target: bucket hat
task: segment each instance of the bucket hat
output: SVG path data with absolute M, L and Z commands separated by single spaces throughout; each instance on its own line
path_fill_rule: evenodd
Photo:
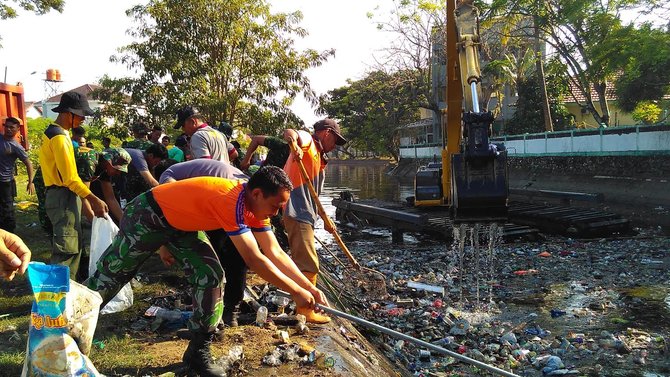
M 58 113 L 72 113 L 82 117 L 95 115 L 93 111 L 90 107 L 85 95 L 72 91 L 64 93 L 61 97 L 60 101 L 58 106 L 52 109 L 53 112 Z

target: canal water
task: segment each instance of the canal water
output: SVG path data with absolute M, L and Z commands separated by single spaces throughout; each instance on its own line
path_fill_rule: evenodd
M 390 164 L 386 161 L 374 160 L 368 161 L 356 161 L 351 163 L 335 161 L 328 164 L 326 170 L 326 181 L 323 195 L 325 201 L 329 203 L 332 198 L 337 197 L 341 191 L 351 191 L 357 199 L 376 199 L 391 202 L 399 202 L 404 201 L 406 197 L 413 196 L 413 183 L 411 179 L 398 179 L 387 174 L 390 169 Z

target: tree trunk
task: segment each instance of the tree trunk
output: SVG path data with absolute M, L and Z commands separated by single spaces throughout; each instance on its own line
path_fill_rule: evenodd
M 542 97 L 542 105 L 544 118 L 545 132 L 554 132 L 547 91 L 546 88 L 546 80 L 543 65 L 543 56 L 541 47 L 540 32 L 538 24 L 537 17 L 534 17 L 534 39 L 535 37 L 534 46 L 535 58 L 538 84 L 540 89 L 540 94 Z
M 594 84 L 594 87 L 599 96 L 599 102 L 601 109 L 602 114 L 600 123 L 602 123 L 606 126 L 609 126 L 609 118 L 610 120 L 608 104 L 606 97 L 606 93 L 607 83 L 606 81 L 602 81 Z

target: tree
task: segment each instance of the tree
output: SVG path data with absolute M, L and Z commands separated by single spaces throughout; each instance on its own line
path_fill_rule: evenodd
M 383 54 L 376 59 L 374 71 L 382 71 L 389 75 L 393 75 L 393 72 L 416 72 L 412 76 L 416 82 L 412 85 L 414 89 L 414 96 L 411 101 L 421 107 L 432 110 L 438 119 L 436 124 L 440 124 L 441 111 L 439 104 L 439 96 L 432 93 L 433 65 L 434 60 L 444 59 L 444 56 L 434 56 L 434 52 L 445 50 L 436 44 L 444 44 L 444 28 L 446 17 L 446 7 L 443 2 L 427 0 L 393 0 L 390 15 L 379 16 L 372 13 L 368 14 L 369 18 L 375 19 L 379 30 L 392 33 L 397 35 L 389 47 L 383 49 Z
M 649 101 L 640 101 L 636 106 L 632 113 L 632 117 L 637 121 L 648 125 L 653 124 L 659 121 L 661 114 L 661 108 L 656 104 Z
M 339 119 L 348 139 L 351 140 L 350 146 L 358 150 L 370 151 L 377 155 L 390 156 L 398 161 L 398 141 L 396 130 L 398 126 L 419 120 L 418 106 L 426 100 L 416 94 L 417 75 L 422 73 L 412 70 L 405 70 L 391 74 L 381 71 L 370 72 L 364 79 L 356 81 L 349 81 L 347 86 L 331 90 L 321 101 L 320 109 L 327 113 L 329 117 Z
M 620 31 L 620 40 L 628 40 L 628 43 L 613 41 L 619 45 L 619 53 L 613 56 L 611 62 L 612 68 L 624 73 L 618 79 L 615 85 L 617 96 L 619 100 L 618 104 L 621 109 L 628 112 L 634 111 L 639 103 L 654 101 L 661 101 L 666 95 L 670 94 L 670 30 L 655 29 L 651 24 L 644 24 L 640 27 L 628 26 Z
M 519 96 L 517 101 L 515 114 L 505 125 L 505 133 L 510 134 L 536 133 L 546 131 L 542 125 L 545 114 L 542 105 L 545 100 L 541 94 L 543 90 L 537 78 L 537 70 L 519 77 L 516 82 Z M 546 66 L 546 89 L 550 112 L 555 130 L 566 130 L 574 127 L 574 118 L 567 110 L 563 104 L 563 99 L 569 91 L 567 80 L 565 80 L 564 65 L 555 60 L 550 60 Z
M 20 2 L 17 0 L 12 0 L 13 3 L 19 2 L 19 5 L 22 9 L 33 12 L 39 15 L 47 13 L 53 9 L 59 12 L 63 11 L 65 0 L 21 0 Z M 8 19 L 18 17 L 17 9 L 13 6 L 8 4 L 8 0 L 2 0 L 0 3 L 0 19 Z
M 334 54 L 333 50 L 317 51 L 310 49 L 299 51 L 294 47 L 295 39 L 307 36 L 307 31 L 299 26 L 302 16 L 301 12 L 271 14 L 268 3 L 263 0 L 152 0 L 146 5 L 135 6 L 126 13 L 136 21 L 136 27 L 129 32 L 138 40 L 122 48 L 112 60 L 122 63 L 137 73 L 137 77 L 112 80 L 102 83 L 105 88 L 104 99 L 112 101 L 119 106 L 109 108 L 119 112 L 124 107 L 137 109 L 131 116 L 144 118 L 149 123 L 172 124 L 175 109 L 186 104 L 197 105 L 208 120 L 215 121 L 225 120 L 233 125 L 255 130 L 256 125 L 268 121 L 266 116 L 270 114 L 274 125 L 302 123 L 289 108 L 296 96 L 301 94 L 316 105 L 317 97 L 304 73 L 307 69 L 319 66 Z M 120 105 L 122 93 L 126 93 L 126 104 Z
M 59 12 L 63 11 L 65 0 L 14 0 L 11 2 L 15 3 L 18 2 L 20 7 L 25 10 L 33 12 L 36 14 L 41 15 L 47 13 L 53 9 Z M 0 19 L 4 20 L 14 18 L 18 16 L 17 9 L 12 5 L 8 4 L 8 0 L 0 0 Z M 2 39 L 0 36 L 0 42 Z M 0 47 L 2 47 L 1 43 Z
M 532 17 L 540 31 L 538 36 L 551 47 L 560 56 L 563 63 L 568 67 L 569 79 L 578 92 L 573 98 L 577 100 L 579 94 L 585 98 L 584 103 L 579 103 L 600 123 L 609 124 L 609 110 L 605 92 L 615 72 L 607 62 L 617 50 L 605 50 L 603 46 L 616 47 L 616 44 L 607 43 L 617 36 L 622 27 L 620 12 L 641 4 L 649 4 L 654 1 L 636 0 L 608 0 L 597 2 L 589 0 L 523 0 L 515 2 L 509 2 L 505 0 L 494 0 L 490 9 L 490 15 L 502 17 Z M 530 25 L 519 24 L 519 27 L 510 30 L 510 35 L 533 35 Z M 598 102 L 600 109 L 596 108 L 593 92 L 597 93 Z

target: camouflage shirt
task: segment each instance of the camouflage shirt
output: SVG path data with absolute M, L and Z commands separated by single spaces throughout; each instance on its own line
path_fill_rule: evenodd
M 154 144 L 152 142 L 148 140 L 144 140 L 134 139 L 135 140 L 128 141 L 124 141 L 121 146 L 122 148 L 126 149 L 130 148 L 134 149 L 138 149 L 144 151 L 148 148 Z
M 92 149 L 85 147 L 81 146 L 74 150 L 75 157 L 75 161 L 77 169 L 78 176 L 82 179 L 83 182 L 90 182 L 94 179 L 100 155 L 100 153 Z

